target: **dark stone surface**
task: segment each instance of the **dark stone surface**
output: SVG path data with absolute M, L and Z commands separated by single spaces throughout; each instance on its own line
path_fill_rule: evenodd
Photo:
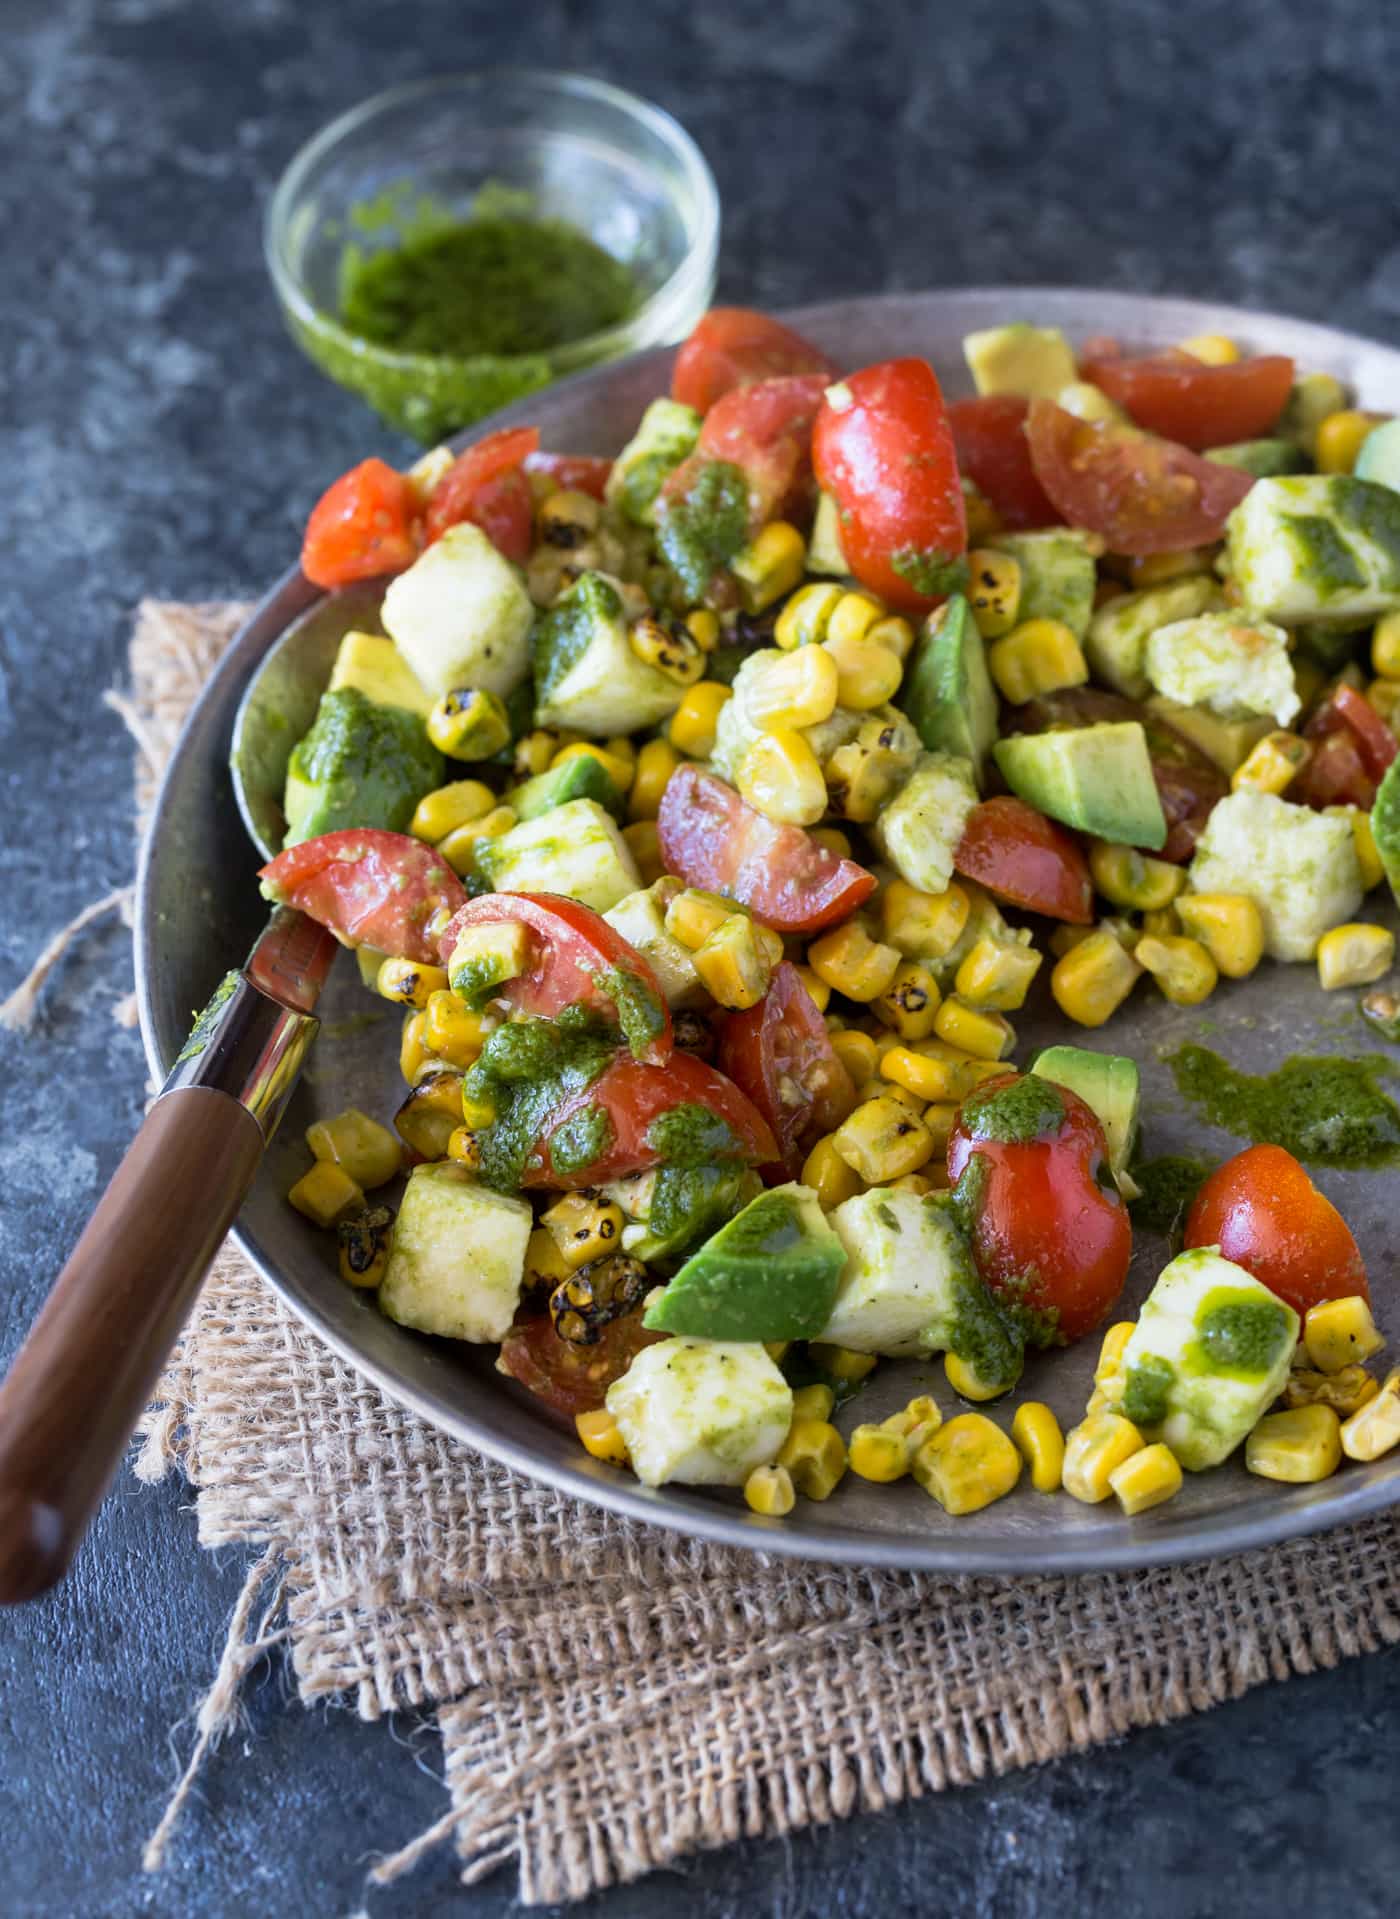
M 450 0 L 415 6 L 353 0 L 4 0 L 0 10 L 0 442 L 6 554 L 0 577 L 0 771 L 4 792 L 0 990 L 17 978 L 44 935 L 130 870 L 130 745 L 99 694 L 122 676 L 129 610 L 143 593 L 199 598 L 245 592 L 282 570 L 319 486 L 368 450 L 398 450 L 358 405 L 324 384 L 283 339 L 260 262 L 257 210 L 296 143 L 333 113 L 391 81 L 492 59 L 571 65 L 633 85 L 680 113 L 710 155 L 725 200 L 722 293 L 771 306 L 881 285 L 1070 282 L 1210 293 L 1400 335 L 1400 237 L 1394 213 L 1394 73 L 1400 18 L 1371 0 L 1128 0 L 1111 10 L 1072 0 L 967 7 L 618 4 L 547 0 L 516 10 Z M 182 1490 L 143 1491 L 125 1474 L 63 1593 L 0 1624 L 0 1912 L 51 1915 L 346 1913 L 360 1905 L 365 1853 L 404 1841 L 442 1809 L 433 1733 L 411 1723 L 368 1729 L 343 1710 L 301 1711 L 275 1661 L 248 1689 L 248 1723 L 209 1767 L 158 1882 L 142 1877 L 139 1852 L 176 1767 L 166 1736 L 207 1684 L 243 1567 L 199 1552 Z M 738 1848 L 599 1903 L 610 1915 L 648 1915 L 669 1900 L 698 1915 L 882 1916 L 926 1904 L 964 1915 L 1379 1912 L 1400 1864 L 1392 1800 L 1400 1654 L 1391 1652 L 1041 1771 L 792 1841 Z M 0 1036 L 6 1119 L 0 1131 L 0 1352 L 9 1355 L 137 1119 L 144 1077 L 139 1042 L 108 1017 L 130 978 L 124 937 L 108 926 L 67 965 L 32 1037 Z M 507 1912 L 510 1879 L 464 1894 L 445 1852 L 370 1907 L 376 1913 Z

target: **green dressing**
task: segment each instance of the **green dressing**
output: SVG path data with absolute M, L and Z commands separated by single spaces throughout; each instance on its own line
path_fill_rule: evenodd
M 1207 1162 L 1185 1155 L 1165 1155 L 1131 1167 L 1132 1176 L 1142 1191 L 1128 1205 L 1134 1228 L 1171 1235 L 1180 1228 L 1199 1188 L 1213 1169 Z
M 1380 1167 L 1400 1162 L 1400 1109 L 1376 1084 L 1379 1077 L 1393 1070 L 1388 1060 L 1374 1054 L 1352 1059 L 1321 1056 L 1296 1056 L 1268 1075 L 1254 1076 L 1240 1072 L 1214 1052 L 1196 1045 L 1186 1045 L 1168 1060 L 1181 1095 L 1197 1107 L 1205 1122 L 1255 1142 L 1281 1145 L 1300 1159 L 1325 1167 Z
M 503 1025 L 488 1037 L 479 1058 L 464 1077 L 466 1095 L 493 1108 L 493 1123 L 479 1130 L 482 1182 L 499 1191 L 516 1192 L 530 1167 L 545 1164 L 544 1135 L 550 1116 L 593 1084 L 615 1057 L 614 1037 L 570 1008 L 556 1020 L 528 1018 Z M 554 1133 L 564 1135 L 563 1150 L 572 1172 L 583 1171 L 592 1160 L 575 1156 L 586 1151 L 590 1136 L 603 1138 L 597 1115 L 608 1118 L 599 1106 L 588 1104 Z
M 735 555 L 747 540 L 749 516 L 748 484 L 742 469 L 726 461 L 711 461 L 700 465 L 683 493 L 664 502 L 658 525 L 658 542 L 663 558 L 674 574 L 688 602 L 700 602 L 716 569 Z

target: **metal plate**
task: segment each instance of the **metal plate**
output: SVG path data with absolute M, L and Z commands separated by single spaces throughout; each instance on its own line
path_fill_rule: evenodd
M 1285 1487 L 1249 1478 L 1239 1460 L 1189 1481 L 1179 1499 L 1136 1520 L 1021 1488 L 980 1515 L 951 1520 L 912 1483 L 878 1488 L 849 1476 L 831 1500 L 775 1522 L 748 1514 L 739 1494 L 670 1487 L 655 1491 L 590 1458 L 519 1389 L 493 1371 L 494 1351 L 429 1340 L 393 1325 L 335 1276 L 332 1244 L 286 1205 L 284 1193 L 307 1164 L 302 1131 L 315 1117 L 354 1103 L 382 1113 L 398 1103 L 397 1014 L 366 996 L 351 959 L 340 959 L 323 1002 L 327 1025 L 234 1236 L 270 1284 L 348 1363 L 428 1420 L 529 1476 L 624 1513 L 720 1542 L 817 1559 L 961 1573 L 1134 1568 L 1229 1552 L 1352 1520 L 1400 1501 L 1400 1454 L 1311 1487 Z M 143 1034 L 153 1071 L 163 1074 L 218 977 L 245 954 L 262 921 L 253 854 L 234 804 L 227 766 L 239 697 L 266 649 L 322 597 L 293 570 L 276 586 L 231 647 L 186 726 L 162 788 L 138 878 L 137 965 Z M 1104 292 L 1010 289 L 895 295 L 812 307 L 789 317 L 847 366 L 906 352 L 929 356 L 952 396 L 968 390 L 959 344 L 966 331 L 1018 318 L 1063 326 L 1074 338 L 1105 332 L 1144 348 L 1215 330 L 1347 379 L 1364 404 L 1400 413 L 1400 353 L 1337 331 L 1229 308 Z M 1312 968 L 1266 966 L 1250 982 L 1224 985 L 1199 1012 L 1172 1008 L 1144 986 L 1104 1039 L 1144 1066 L 1146 1150 L 1228 1154 L 1242 1142 L 1207 1132 L 1177 1100 L 1161 1055 L 1199 1036 L 1243 1068 L 1265 1071 L 1300 1049 L 1344 1053 L 1373 1050 L 1349 994 L 1323 999 Z M 487 423 L 538 422 L 548 447 L 611 454 L 623 445 L 645 403 L 666 386 L 671 355 L 662 350 L 563 383 Z M 1395 1174 L 1324 1175 L 1367 1256 L 1381 1322 L 1400 1328 L 1400 1182 Z M 1048 1399 L 1067 1426 L 1083 1411 L 1097 1341 L 1030 1361 L 1019 1394 Z M 885 1364 L 844 1419 L 878 1417 L 920 1390 L 951 1401 L 939 1367 L 907 1362 Z M 1045 990 L 1018 1023 L 1021 1055 L 1065 1032 Z M 1165 1257 L 1165 1245 L 1141 1235 L 1122 1308 L 1135 1310 Z

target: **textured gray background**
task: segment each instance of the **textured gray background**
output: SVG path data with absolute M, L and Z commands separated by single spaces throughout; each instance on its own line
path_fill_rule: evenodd
M 47 932 L 130 871 L 129 744 L 98 696 L 122 676 L 129 608 L 145 592 L 197 599 L 246 592 L 282 570 L 319 487 L 359 456 L 403 449 L 303 363 L 282 336 L 260 265 L 257 210 L 296 143 L 333 113 L 390 82 L 489 60 L 571 65 L 638 87 L 681 115 L 711 158 L 724 201 L 721 295 L 774 306 L 865 288 L 1021 280 L 1181 291 L 1275 306 L 1400 340 L 1400 232 L 1394 212 L 1394 76 L 1400 17 L 1371 0 L 1134 0 L 932 7 L 648 2 L 645 8 L 540 0 L 526 8 L 349 0 L 0 0 L 0 438 L 5 554 L 0 573 L 0 864 L 10 908 L 0 923 L 0 991 L 14 982 Z M 175 1770 L 167 1735 L 207 1683 L 243 1566 L 199 1553 L 181 1489 L 143 1491 L 125 1474 L 62 1594 L 0 1624 L 0 1913 L 56 1915 L 346 1913 L 359 1906 L 366 1849 L 402 1842 L 441 1811 L 436 1740 L 413 1722 L 366 1729 L 343 1710 L 300 1710 L 275 1664 L 248 1688 L 248 1730 L 225 1743 L 179 1833 L 163 1880 L 144 1879 L 138 1854 Z M 872 1918 L 931 1903 L 950 1916 L 1378 1913 L 1400 1866 L 1393 1802 L 1400 1651 L 1284 1687 L 1095 1755 L 792 1842 L 739 1848 L 597 1903 L 612 1919 L 675 1904 L 698 1915 Z M 144 1076 L 138 1041 L 109 1020 L 131 977 L 123 934 L 110 927 L 68 964 L 32 1037 L 0 1036 L 0 1354 L 9 1354 L 137 1119 Z M 509 1911 L 510 1880 L 464 1894 L 443 1853 L 369 1907 L 375 1915 Z

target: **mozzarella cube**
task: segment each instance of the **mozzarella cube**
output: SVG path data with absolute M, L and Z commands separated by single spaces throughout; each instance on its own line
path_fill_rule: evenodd
M 741 1485 L 754 1468 L 771 1462 L 784 1442 L 792 1420 L 792 1390 L 762 1344 L 674 1337 L 644 1348 L 607 1392 L 606 1404 L 625 1441 L 633 1469 L 641 1482 L 654 1487 L 671 1481 L 693 1485 Z
M 1400 495 L 1392 488 L 1346 474 L 1307 474 L 1258 479 L 1227 521 L 1226 565 L 1243 602 L 1269 619 L 1291 625 L 1303 622 L 1358 623 L 1400 607 Z
M 1242 894 L 1254 900 L 1263 921 L 1267 951 L 1278 960 L 1297 961 L 1313 959 L 1321 934 L 1350 918 L 1362 901 L 1364 889 L 1350 819 L 1344 814 L 1323 814 L 1257 789 L 1245 788 L 1224 797 L 1212 811 L 1190 867 L 1190 884 L 1196 892 Z
M 1185 706 L 1202 706 L 1228 720 L 1251 714 L 1272 716 L 1280 726 L 1286 726 L 1301 709 L 1285 632 L 1276 625 L 1220 611 L 1178 621 L 1157 629 L 1147 640 L 1146 669 L 1151 684 L 1164 696 Z
M 478 1343 L 499 1342 L 511 1327 L 524 1279 L 526 1247 L 534 1222 L 529 1203 L 478 1184 L 465 1167 L 451 1160 L 415 1166 L 405 1188 L 379 1293 L 380 1308 L 391 1320 L 426 1333 Z

